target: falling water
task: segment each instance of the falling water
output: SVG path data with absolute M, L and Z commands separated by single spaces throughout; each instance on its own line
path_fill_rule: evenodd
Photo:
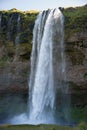
M 17 34 L 15 40 L 15 44 L 18 44 L 19 43 L 19 39 L 20 27 L 20 22 L 21 18 L 19 14 L 18 16 L 17 23 Z
M 10 31 L 12 22 L 13 16 L 12 14 L 10 18 L 9 18 L 7 31 L 7 38 L 9 42 L 11 40 L 11 36 Z
M 0 33 L 1 31 L 1 24 L 2 18 L 2 14 L 0 14 Z
M 20 15 L 18 15 L 17 24 L 17 32 L 15 40 L 15 48 L 16 46 L 15 52 L 15 56 L 14 61 L 18 61 L 19 59 L 19 48 L 20 36 L 19 37 L 20 29 L 20 23 L 21 19 Z
M 35 23 L 33 34 L 33 44 L 31 58 L 31 72 L 29 86 L 29 123 L 33 124 L 48 123 L 61 123 L 68 122 L 68 110 L 69 106 L 68 93 L 68 87 L 65 83 L 66 78 L 65 65 L 64 46 L 64 26 L 63 28 L 64 19 L 62 14 L 59 9 L 56 9 L 52 10 L 44 11 L 39 14 Z

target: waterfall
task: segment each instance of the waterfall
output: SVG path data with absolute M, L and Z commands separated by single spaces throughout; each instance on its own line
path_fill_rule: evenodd
M 40 13 L 37 18 L 35 22 L 34 30 L 33 31 L 33 42 L 31 58 L 31 71 L 29 85 L 29 123 L 33 124 L 48 123 L 61 123 L 68 122 L 69 106 L 68 87 L 65 83 L 66 78 L 65 65 L 64 44 L 64 26 L 63 28 L 64 19 L 62 14 L 59 9 L 55 9 L 53 10 L 49 10 L 41 12 Z
M 1 31 L 1 24 L 2 18 L 2 14 L 0 14 L 0 33 Z
M 15 48 L 16 46 L 15 51 L 15 55 L 14 62 L 19 60 L 19 48 L 20 36 L 19 35 L 20 31 L 20 27 L 21 23 L 20 25 L 21 18 L 19 14 L 17 20 L 17 33 L 15 39 Z
M 18 16 L 17 23 L 17 34 L 15 40 L 15 41 L 16 46 L 19 42 L 19 38 L 20 28 L 20 22 L 21 18 L 19 14 Z
M 13 16 L 12 14 L 8 21 L 7 34 L 7 38 L 9 42 L 11 39 L 11 33 L 10 35 L 12 21 L 13 17 Z

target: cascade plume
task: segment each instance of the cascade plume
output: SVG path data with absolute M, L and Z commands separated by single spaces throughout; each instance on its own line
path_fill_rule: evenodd
M 64 82 L 66 78 L 65 66 L 64 45 L 64 29 L 63 25 L 64 23 L 64 19 L 63 15 L 59 9 L 55 9 L 53 10 L 49 10 L 41 12 L 40 13 L 37 18 L 35 24 L 33 32 L 33 44 L 31 58 L 31 71 L 29 85 L 29 123 L 33 124 L 48 123 L 59 123 L 68 122 L 68 111 L 67 107 L 69 108 L 68 86 L 64 84 Z M 57 113 L 58 117 L 57 117 L 55 113 Z

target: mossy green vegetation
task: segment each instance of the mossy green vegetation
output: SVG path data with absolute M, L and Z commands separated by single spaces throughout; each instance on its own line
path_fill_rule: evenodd
M 0 67 L 4 67 L 3 68 L 7 66 L 7 57 L 2 57 L 0 60 Z
M 63 13 L 64 13 L 65 19 L 65 29 L 69 31 L 70 29 L 70 32 L 87 31 L 87 5 L 84 5 L 86 6 L 71 8 L 73 7 L 69 8 L 66 8 Z
M 1 20 L 0 27 L 0 47 L 4 46 L 5 53 L 0 57 L 0 66 L 4 66 L 7 62 L 9 58 L 10 63 L 12 61 L 14 61 L 15 55 L 18 56 L 19 56 L 19 60 L 25 61 L 23 60 L 29 60 L 31 52 L 32 36 L 34 24 L 36 18 L 39 12 L 34 10 L 26 11 L 20 11 L 14 8 L 10 10 L 6 10 L 0 11 Z M 18 18 L 20 15 L 20 28 L 19 32 L 17 32 L 18 26 Z M 18 42 L 19 45 L 16 45 L 16 37 L 19 36 L 19 42 L 18 40 L 19 44 Z M 7 60 L 4 60 L 5 59 Z
M 87 122 L 87 105 L 85 106 L 81 107 L 83 106 L 77 107 L 75 107 L 75 106 L 71 108 L 71 118 L 72 122 L 77 123 L 83 122 Z
M 87 130 L 87 123 L 83 122 L 81 122 L 78 126 L 79 130 Z
M 0 130 L 87 130 L 87 124 L 83 122 L 81 123 L 76 127 L 69 126 L 65 126 L 51 125 L 36 125 L 38 126 L 32 125 L 4 125 L 0 126 Z
M 87 73 L 84 74 L 84 79 L 87 80 Z
M 39 12 L 35 10 L 25 11 L 20 11 L 14 8 L 10 10 L 4 10 L 0 11 L 0 16 L 2 17 L 0 33 L 0 46 L 6 45 L 4 46 L 7 48 L 9 48 L 8 55 L 13 58 L 14 58 L 15 52 L 15 48 L 16 48 L 15 44 L 15 40 L 17 35 L 19 36 L 19 44 L 24 44 L 20 46 L 22 49 L 23 51 L 23 47 L 27 49 L 28 50 L 29 48 L 27 55 L 23 55 L 22 57 L 23 61 L 25 57 L 25 60 L 29 58 L 27 57 L 30 57 L 31 47 L 33 33 L 33 29 L 35 21 L 36 18 Z M 65 38 L 66 44 L 71 45 L 69 44 L 76 45 L 82 47 L 87 47 L 87 43 L 86 39 L 84 42 L 83 38 L 78 41 L 74 42 L 67 42 L 67 39 L 73 35 L 74 34 L 78 32 L 78 34 L 75 35 L 78 35 L 82 32 L 87 32 L 87 5 L 85 5 L 85 6 L 73 8 L 67 8 L 63 10 L 63 12 L 65 19 Z M 81 49 L 75 49 L 73 46 L 73 50 L 69 50 L 69 49 L 66 51 L 69 56 L 70 54 L 70 58 L 73 65 L 82 64 L 84 60 L 84 54 L 79 50 Z M 20 15 L 20 30 L 17 34 L 17 23 L 18 17 Z M 9 38 L 8 36 L 9 34 Z M 11 44 L 11 46 L 9 45 Z M 29 47 L 28 45 L 29 43 Z M 10 49 L 9 47 L 10 46 Z
M 32 45 L 28 43 L 24 44 L 23 42 L 23 44 L 19 44 L 18 48 L 19 54 L 18 54 L 20 58 L 21 61 L 29 60 L 30 58 Z
M 20 37 L 20 43 L 22 43 L 31 42 L 32 38 L 32 32 L 35 20 L 38 13 L 38 11 L 20 11 L 14 8 L 14 9 L 9 10 L 5 11 L 0 11 L 0 15 L 2 16 L 1 28 L 0 33 L 0 45 L 2 41 L 3 43 L 3 38 L 5 41 L 8 40 L 7 37 L 7 33 L 8 31 L 11 36 L 11 39 L 9 40 L 13 41 L 13 43 L 15 42 L 15 38 L 17 33 L 17 23 L 18 15 L 20 15 L 21 20 L 20 24 L 21 28 L 19 34 L 18 34 Z M 10 30 L 9 28 L 10 25 Z M 12 23 L 9 23 L 10 22 Z
M 86 49 L 87 47 L 87 42 L 86 38 L 87 34 L 87 5 L 85 5 L 81 7 L 76 7 L 74 8 L 72 7 L 64 9 L 63 13 L 64 15 L 65 21 L 64 23 L 65 27 L 64 25 L 65 29 L 65 41 L 66 47 L 65 52 L 66 50 L 66 55 L 68 55 L 71 62 L 73 66 L 78 65 L 83 65 L 86 57 L 85 58 L 85 54 L 83 50 L 84 49 Z

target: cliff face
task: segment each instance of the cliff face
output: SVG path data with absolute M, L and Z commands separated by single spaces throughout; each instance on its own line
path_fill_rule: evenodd
M 66 54 L 67 68 L 67 81 L 69 84 L 70 91 L 72 96 L 71 95 L 72 102 L 78 104 L 76 105 L 86 104 L 87 102 L 87 5 L 83 7 L 71 8 L 65 9 L 64 13 L 65 19 L 65 42 L 66 46 L 65 50 Z
M 5 11 L 0 11 L 0 93 L 8 92 L 6 91 L 12 92 L 27 92 L 28 86 L 28 80 L 30 61 L 29 62 L 31 50 L 32 37 L 32 33 L 35 20 L 38 13 L 39 12 L 21 12 L 15 9 L 11 9 L 13 10 Z M 69 86 L 71 95 L 72 103 L 75 104 L 79 105 L 86 104 L 87 102 L 87 95 L 86 97 L 87 91 L 87 7 L 86 5 L 82 7 L 72 8 L 68 8 L 63 10 L 63 13 L 65 17 L 65 50 L 67 66 L 66 65 L 67 75 L 67 81 L 65 81 Z
M 28 87 L 29 69 L 29 61 L 31 52 L 32 42 L 32 35 L 34 23 L 38 12 L 32 11 L 22 12 L 15 9 L 11 9 L 13 10 L 5 11 L 0 11 L 0 93 L 13 92 L 27 92 Z

